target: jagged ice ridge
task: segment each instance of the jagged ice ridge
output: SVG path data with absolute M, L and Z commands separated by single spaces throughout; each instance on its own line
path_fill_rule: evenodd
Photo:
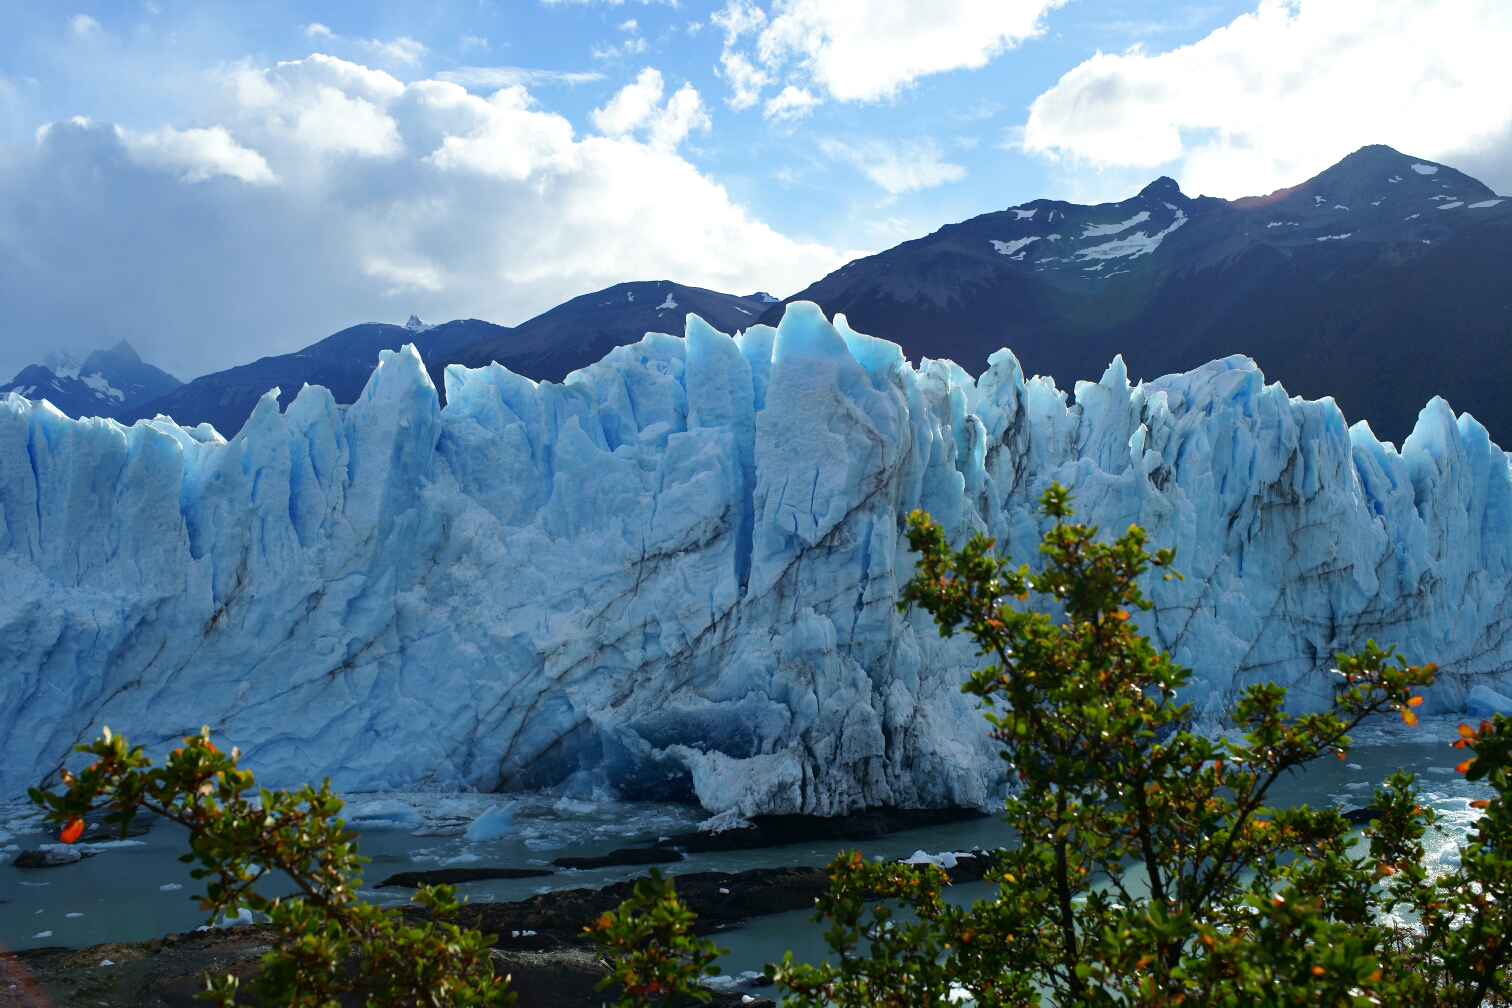
M 975 661 L 964 639 L 941 640 L 925 613 L 899 614 L 894 603 L 912 567 L 901 525 L 915 506 L 933 513 L 957 539 L 983 527 L 1016 557 L 1035 562 L 1041 526 L 1033 502 L 1052 478 L 1075 487 L 1080 514 L 1113 534 L 1136 521 L 1177 552 L 1185 582 L 1152 581 L 1142 628 L 1196 673 L 1187 695 L 1214 722 L 1242 684 L 1269 678 L 1291 686 L 1295 705 L 1316 707 L 1330 694 L 1332 654 L 1374 638 L 1442 668 L 1426 710 L 1459 709 L 1472 686 L 1506 684 L 1512 490 L 1507 459 L 1477 422 L 1433 399 L 1400 452 L 1345 421 L 1333 402 L 1291 399 L 1242 356 L 1132 387 L 1118 358 L 1099 383 L 1077 383 L 1074 406 L 1049 378 L 1026 379 L 1006 349 L 976 382 L 948 360 L 909 365 L 896 345 L 853 332 L 809 303 L 792 303 L 778 329 L 759 325 L 732 339 L 689 315 L 685 338 L 652 333 L 559 384 L 535 383 L 501 368 L 448 368 L 445 410 L 414 349 L 385 353 L 358 403 L 339 407 L 325 389 L 307 386 L 282 415 L 273 390 L 230 443 L 207 427 L 70 418 L 11 394 L 0 409 L 0 744 L 0 798 L 48 778 L 78 743 L 108 725 L 159 751 L 206 722 L 272 784 L 330 777 L 340 789 L 553 787 L 566 796 L 690 797 L 716 814 L 839 813 L 867 805 L 988 805 L 1002 774 L 979 713 L 958 687 Z

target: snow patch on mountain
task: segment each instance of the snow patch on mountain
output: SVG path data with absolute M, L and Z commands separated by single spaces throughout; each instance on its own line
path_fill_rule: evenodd
M 1030 236 L 1009 241 L 990 240 L 991 244 L 999 254 L 1010 256 L 1021 249 L 1034 242 L 1042 240 L 1042 236 Z
M 1101 236 L 1119 233 L 1137 224 L 1150 219 L 1151 215 L 1148 211 L 1142 211 L 1127 220 L 1120 223 L 1099 225 L 1091 224 L 1084 225 L 1083 237 Z
M 325 389 L 307 385 L 283 413 L 271 391 L 232 441 L 158 421 L 75 420 L 14 394 L 0 401 L 0 656 L 8 678 L 0 697 L 0 798 L 46 780 L 106 723 L 159 754 L 208 723 L 271 785 L 330 777 L 339 789 L 611 790 L 624 797 L 696 797 L 712 814 L 837 813 L 872 805 L 991 805 L 1002 771 L 977 708 L 958 688 L 978 659 L 962 638 L 941 639 L 928 615 L 895 609 L 913 565 L 901 527 L 914 507 L 933 513 L 956 543 L 980 528 L 1017 559 L 1039 563 L 1036 499 L 1051 479 L 1074 487 L 1080 517 L 1113 533 L 1136 521 L 1176 554 L 1185 582 L 1149 582 L 1154 608 L 1139 627 L 1195 672 L 1185 697 L 1212 724 L 1246 683 L 1270 679 L 1289 685 L 1294 708 L 1318 708 L 1333 694 L 1332 655 L 1374 638 L 1441 667 L 1424 712 L 1461 709 L 1473 685 L 1507 694 L 1511 683 L 1512 484 L 1507 459 L 1476 421 L 1433 399 L 1400 451 L 1345 421 L 1333 402 L 1292 399 L 1242 356 L 1132 386 L 1117 358 L 1099 383 L 1078 382 L 1073 406 L 1051 378 L 1027 378 L 1006 349 L 976 381 L 950 361 L 907 362 L 900 349 L 797 301 L 775 329 L 758 325 L 731 339 L 690 315 L 684 337 L 653 334 L 556 384 L 524 379 L 501 366 L 447 368 L 445 410 L 414 347 L 384 353 L 357 403 L 339 407 Z
M 1151 253 L 1158 247 L 1164 238 L 1186 223 L 1189 217 L 1179 208 L 1166 204 L 1167 207 L 1174 211 L 1175 217 L 1171 224 L 1153 235 L 1148 235 L 1143 231 L 1139 231 L 1129 237 L 1078 250 L 1075 255 L 1083 260 L 1106 259 L 1125 257 L 1134 258 Z
M 1410 166 L 1413 171 L 1419 174 L 1427 175 L 1431 175 L 1435 173 L 1439 170 L 1439 166 L 1415 163 Z

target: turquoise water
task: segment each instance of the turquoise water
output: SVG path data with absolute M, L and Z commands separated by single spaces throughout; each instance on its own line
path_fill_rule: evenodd
M 359 846 L 374 862 L 367 866 L 365 886 L 371 887 L 393 872 L 452 866 L 550 867 L 552 858 L 593 854 L 694 829 L 706 813 L 686 805 L 564 801 L 545 796 L 387 794 L 349 796 L 348 815 L 374 821 L 402 806 L 397 828 L 363 830 Z M 28 805 L 0 807 L 0 844 L 8 860 L 0 865 L 0 942 L 13 950 L 53 945 L 77 947 L 112 941 L 144 940 L 201 926 L 207 919 L 189 897 L 202 890 L 176 856 L 187 850 L 184 830 L 168 822 L 121 846 L 108 845 L 79 863 L 48 869 L 15 869 L 8 862 L 18 851 L 51 841 Z M 1454 721 L 1407 730 L 1389 723 L 1365 732 L 1347 761 L 1321 760 L 1298 777 L 1278 783 L 1275 804 L 1367 805 L 1371 787 L 1399 766 L 1417 772 L 1427 800 L 1443 815 L 1445 833 L 1429 835 L 1429 859 L 1434 865 L 1451 863 L 1456 842 L 1478 814 L 1465 806 L 1488 790 L 1467 783 L 1451 769 L 1462 755 L 1449 747 Z M 727 973 L 757 970 L 791 948 L 797 958 L 815 961 L 825 954 L 820 927 L 804 911 L 763 918 L 719 932 L 719 941 L 733 950 L 720 963 Z M 1011 842 L 1011 833 L 996 817 L 908 831 L 860 845 L 868 857 L 903 858 L 917 851 L 991 849 Z M 728 871 L 787 865 L 823 865 L 848 844 L 832 842 L 693 856 L 666 868 L 669 872 Z M 566 872 L 535 879 L 473 882 L 459 888 L 472 901 L 513 900 L 556 888 L 597 887 L 642 874 L 636 867 Z M 458 832 L 488 808 L 514 801 L 514 830 L 501 838 L 473 844 Z M 406 902 L 411 890 L 362 888 L 363 896 L 387 905 Z M 955 886 L 949 896 L 962 902 L 991 895 L 988 885 Z

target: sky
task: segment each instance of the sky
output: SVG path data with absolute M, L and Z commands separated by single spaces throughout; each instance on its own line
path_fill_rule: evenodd
M 1512 0 L 646 0 L 367 0 L 361 3 L 0 0 L 0 378 L 57 351 L 81 356 L 122 339 L 180 380 L 299 348 L 356 322 L 480 318 L 511 326 L 574 296 L 627 280 L 668 280 L 734 293 L 793 294 L 843 263 L 960 220 L 1045 197 L 1088 203 L 1125 199 L 1160 174 L 1174 177 L 1189 195 L 1247 196 L 1298 183 L 1366 144 L 1379 143 L 1468 172 L 1503 194 L 1512 184 Z

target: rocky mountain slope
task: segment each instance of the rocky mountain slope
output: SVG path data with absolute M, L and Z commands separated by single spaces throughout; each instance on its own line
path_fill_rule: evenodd
M 1269 195 L 1228 201 L 1182 194 L 1174 180 L 1162 177 L 1125 202 L 1087 206 L 1043 199 L 977 217 L 845 266 L 789 299 L 815 301 L 829 313 L 844 312 L 856 328 L 899 343 L 910 359 L 949 358 L 977 375 L 997 348 L 1010 346 L 1029 374 L 1054 375 L 1064 383 L 1097 377 L 1117 353 L 1137 379 L 1175 373 L 1236 353 L 1247 355 L 1293 394 L 1334 397 L 1350 422 L 1367 419 L 1378 435 L 1399 442 L 1411 431 L 1421 404 L 1436 394 L 1474 415 L 1504 442 L 1512 440 L 1512 361 L 1503 350 L 1512 336 L 1512 202 L 1450 167 L 1375 145 L 1358 151 L 1311 180 Z M 770 325 L 782 316 L 777 305 L 762 320 Z
M 265 392 L 278 388 L 278 400 L 283 407 L 292 402 L 306 383 L 326 387 L 341 405 L 353 402 L 361 392 L 377 363 L 379 352 L 412 343 L 425 361 L 437 360 L 459 347 L 491 338 L 506 330 L 500 326 L 478 320 L 461 320 L 430 326 L 412 315 L 406 326 L 368 322 L 341 331 L 294 353 L 265 357 L 254 362 L 198 378 L 119 416 L 124 424 L 165 414 L 187 428 L 209 422 L 223 438 L 235 437 Z
M 13 392 L 38 401 L 45 399 L 69 417 L 96 416 L 118 418 L 128 415 L 137 407 L 169 392 L 182 384 L 177 378 L 142 361 L 128 341 L 122 340 L 109 350 L 96 350 L 81 363 L 64 355 L 52 354 L 52 363 L 26 366 L 9 384 L 0 385 L 0 396 Z
M 627 282 L 575 298 L 490 339 L 462 348 L 429 366 L 439 388 L 441 370 L 450 362 L 478 368 L 496 361 L 515 372 L 537 380 L 562 381 L 569 372 L 597 363 L 614 347 L 637 343 L 647 332 L 680 332 L 687 313 L 696 314 L 715 329 L 731 335 L 752 325 L 776 299 L 762 292 L 744 297 L 664 281 Z

